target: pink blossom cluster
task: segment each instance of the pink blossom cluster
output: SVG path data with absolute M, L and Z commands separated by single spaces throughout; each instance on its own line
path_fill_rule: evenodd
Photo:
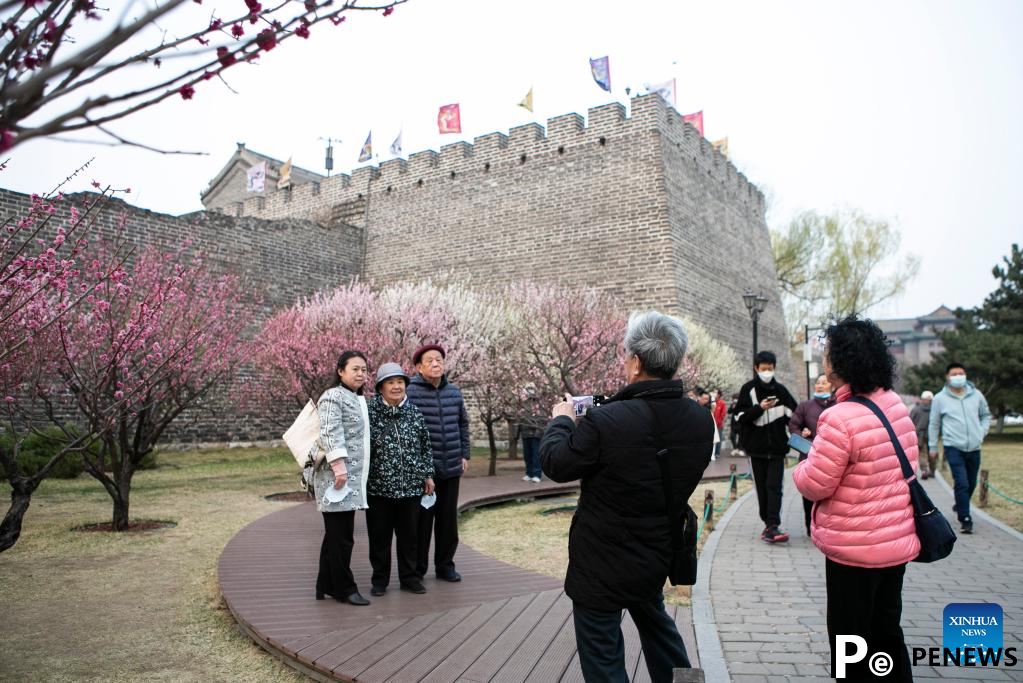
M 61 196 L 51 199 L 33 195 L 28 210 L 19 218 L 9 218 L 0 234 L 0 390 L 10 410 L 19 400 L 45 392 L 46 373 L 52 373 L 57 357 L 54 344 L 55 323 L 76 300 L 81 278 L 80 257 L 87 244 L 82 236 L 81 215 L 73 207 L 66 222 L 58 223 L 56 215 Z
M 219 382 L 227 380 L 246 350 L 239 340 L 245 322 L 241 314 L 242 290 L 235 275 L 213 273 L 201 254 L 190 253 L 187 243 L 172 254 L 149 249 L 137 256 L 130 265 L 110 273 L 105 266 L 114 256 L 105 245 L 84 270 L 83 283 L 90 289 L 83 302 L 60 322 L 60 343 L 65 358 L 59 370 L 65 386 L 75 395 L 80 411 L 95 431 L 112 427 L 153 440 L 180 411 L 195 402 Z
M 618 385 L 618 356 L 625 318 L 611 299 L 592 290 L 569 291 L 554 287 L 518 285 L 505 292 L 473 289 L 464 284 L 402 283 L 376 291 L 364 283 L 354 282 L 304 300 L 270 318 L 255 339 L 253 362 L 258 385 L 251 392 L 263 406 L 280 413 L 282 406 L 289 406 L 282 419 L 310 398 L 315 399 L 332 382 L 336 361 L 342 351 L 354 348 L 367 353 L 371 371 L 384 362 L 397 361 L 411 374 L 411 355 L 423 343 L 439 343 L 445 347 L 449 379 L 470 390 L 482 409 L 496 416 L 510 415 L 538 402 L 526 399 L 525 386 L 533 385 L 549 407 L 550 400 L 576 388 L 601 390 Z

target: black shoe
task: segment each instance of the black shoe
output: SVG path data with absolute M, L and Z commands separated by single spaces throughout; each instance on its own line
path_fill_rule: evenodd
M 973 534 L 973 525 L 972 520 L 963 520 L 961 523 L 961 533 L 966 534 Z
M 437 573 L 437 578 L 449 582 L 460 582 L 462 579 L 461 575 L 455 570 L 451 570 L 450 572 L 441 574 L 442 573 Z
M 402 583 L 399 588 L 404 591 L 410 592 L 416 594 L 423 594 L 427 592 L 424 586 L 419 581 Z
M 315 599 L 319 601 L 320 600 L 324 600 L 326 595 L 324 592 L 317 590 L 315 594 Z
M 366 606 L 370 604 L 370 601 L 362 596 L 358 591 L 356 591 L 341 599 L 341 602 L 345 602 L 355 606 Z
M 371 588 L 371 595 L 376 596 L 381 596 L 385 594 L 387 590 L 386 586 L 373 585 Z

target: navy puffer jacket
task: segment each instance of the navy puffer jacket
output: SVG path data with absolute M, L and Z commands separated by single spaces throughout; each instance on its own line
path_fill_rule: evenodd
M 416 374 L 411 380 L 407 388 L 408 399 L 419 409 L 425 419 L 430 432 L 436 479 L 448 479 L 462 476 L 462 458 L 469 459 L 470 453 L 469 420 L 463 397 L 459 389 L 447 381 L 447 376 L 443 377 L 439 387 L 435 387 L 420 375 Z

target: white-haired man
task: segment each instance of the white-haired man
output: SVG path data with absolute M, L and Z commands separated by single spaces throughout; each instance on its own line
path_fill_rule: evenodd
M 931 404 L 934 397 L 933 392 L 926 390 L 921 393 L 919 400 L 911 409 L 910 416 L 915 426 L 919 449 L 919 462 L 921 474 L 921 479 L 927 479 L 935 476 L 936 457 L 931 456 L 928 449 L 928 429 L 930 418 Z

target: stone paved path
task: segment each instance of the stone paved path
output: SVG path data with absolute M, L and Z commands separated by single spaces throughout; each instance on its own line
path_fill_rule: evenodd
M 758 539 L 763 526 L 758 516 L 755 494 L 745 498 L 722 531 L 712 562 L 709 595 L 728 673 L 734 683 L 804 682 L 831 680 L 825 614 L 824 557 L 805 536 L 801 501 L 787 472 L 782 512 L 783 526 L 792 536 L 790 543 L 771 546 Z M 1004 610 L 1004 647 L 1016 647 L 1020 662 L 1013 668 L 914 667 L 916 680 L 967 681 L 1023 681 L 1023 574 L 1023 541 L 976 517 L 974 536 L 961 536 L 951 557 L 931 565 L 912 563 L 908 565 L 903 594 L 904 608 L 902 622 L 909 647 L 942 646 L 942 609 L 950 602 L 997 602 Z M 932 480 L 924 482 L 929 495 L 948 518 L 953 519 L 951 496 L 946 488 Z

